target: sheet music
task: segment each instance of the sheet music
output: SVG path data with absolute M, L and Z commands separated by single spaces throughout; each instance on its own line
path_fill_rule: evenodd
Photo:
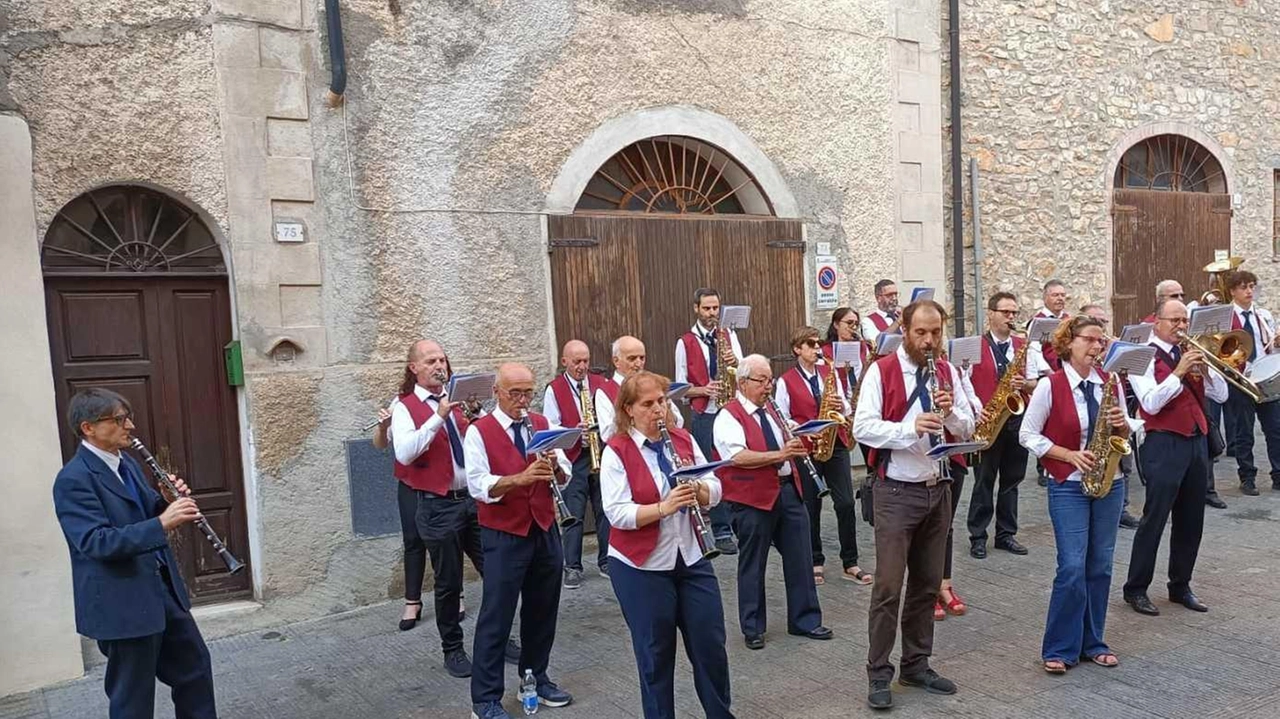
M 847 365 L 851 374 L 855 377 L 861 373 L 862 361 L 860 348 L 861 342 L 833 342 L 833 358 L 832 363 L 837 367 Z
M 1200 306 L 1191 311 L 1190 322 L 1187 332 L 1191 336 L 1195 337 L 1205 334 L 1210 334 L 1230 331 L 1235 307 L 1231 304 Z
M 902 334 L 893 334 L 881 332 L 877 337 L 877 343 L 876 356 L 883 356 L 894 353 L 902 343 Z
M 798 437 L 816 434 L 832 426 L 836 423 L 831 420 L 814 419 L 804 423 L 794 428 L 791 432 Z
M 694 479 L 704 476 L 725 465 L 729 464 L 732 460 L 718 460 L 699 465 L 684 467 L 676 470 L 671 476 L 676 479 L 687 478 Z
M 1104 359 L 1103 369 L 1108 372 L 1126 372 L 1132 374 L 1145 374 L 1155 354 L 1155 347 L 1148 345 L 1140 345 L 1119 341 L 1111 342 Z
M 964 368 L 981 364 L 984 356 L 982 337 L 979 335 L 953 339 L 948 342 L 948 361 L 954 366 Z
M 493 398 L 493 389 L 496 376 L 494 373 L 473 373 L 471 374 L 456 374 L 451 377 L 446 391 L 450 401 L 455 402 L 471 401 L 484 402 Z
M 526 457 L 536 454 L 557 449 L 562 450 L 568 450 L 580 445 L 581 441 L 582 430 L 578 428 L 568 428 L 541 430 L 534 432 L 526 449 Z
M 913 303 L 922 300 L 934 301 L 935 292 L 935 288 L 927 287 L 917 287 L 912 290 L 911 301 Z
M 1047 343 L 1051 342 L 1053 334 L 1061 324 L 1062 320 L 1058 318 L 1035 318 L 1028 329 L 1028 341 L 1034 342 Z
M 1154 325 L 1150 323 L 1139 323 L 1141 324 L 1128 325 L 1123 328 L 1118 339 L 1124 342 L 1140 345 L 1144 345 L 1150 342 L 1150 338 Z
M 673 402 L 681 400 L 687 393 L 691 389 L 692 385 L 686 382 L 671 382 L 667 391 L 667 397 L 669 401 Z
M 942 443 L 933 447 L 928 451 L 927 456 L 931 459 L 936 460 L 957 455 L 980 451 L 986 447 L 985 443 L 977 442 L 958 442 L 954 443 Z
M 720 326 L 735 330 L 748 328 L 751 306 L 726 305 L 722 307 L 720 318 Z

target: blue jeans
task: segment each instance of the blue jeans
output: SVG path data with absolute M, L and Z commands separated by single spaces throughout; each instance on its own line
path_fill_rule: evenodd
M 1072 667 L 1082 658 L 1111 653 L 1103 638 L 1112 574 L 1113 556 L 1125 489 L 1123 479 L 1117 477 L 1110 493 L 1105 497 L 1095 500 L 1084 495 L 1079 482 L 1058 482 L 1051 479 L 1048 485 L 1048 512 L 1053 525 L 1057 552 L 1057 569 L 1047 615 L 1042 648 L 1043 661 L 1058 660 Z

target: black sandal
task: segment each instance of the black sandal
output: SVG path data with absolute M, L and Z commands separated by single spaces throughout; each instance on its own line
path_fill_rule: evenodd
M 411 619 L 401 619 L 398 626 L 400 631 L 406 631 L 415 627 L 417 622 L 421 619 L 423 604 L 421 601 L 406 601 L 404 606 L 417 606 L 417 611 L 415 617 Z

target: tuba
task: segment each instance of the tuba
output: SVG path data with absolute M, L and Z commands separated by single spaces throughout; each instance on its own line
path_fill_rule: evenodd
M 727 329 L 717 326 L 715 333 L 715 350 L 717 354 L 717 374 L 712 379 L 720 384 L 720 388 L 715 397 L 716 408 L 722 408 L 735 398 L 737 389 L 737 358 L 733 350 L 731 339 Z
M 1016 352 L 1012 361 L 1000 378 L 993 394 L 982 409 L 986 416 L 986 421 L 979 422 L 974 431 L 973 441 L 983 443 L 988 449 L 998 437 L 1008 420 L 1013 416 L 1021 416 L 1025 410 L 1026 402 L 1020 391 L 1013 390 L 1012 379 L 1021 372 L 1025 377 L 1026 357 L 1030 342 L 1024 341 L 1022 345 Z M 1025 337 L 1025 333 L 1018 332 L 1013 334 Z
M 1244 263 L 1245 259 L 1241 257 L 1229 257 L 1223 260 L 1216 261 L 1204 266 L 1203 271 L 1208 272 L 1215 286 L 1202 294 L 1199 300 L 1199 305 L 1208 305 L 1221 304 L 1228 301 L 1230 294 L 1226 284 L 1228 275 Z
M 1121 458 L 1132 453 L 1129 442 L 1123 437 L 1114 435 L 1111 425 L 1107 418 L 1108 411 L 1115 406 L 1116 398 L 1117 373 L 1113 372 L 1108 377 L 1102 389 L 1102 397 L 1093 429 L 1092 438 L 1086 449 L 1093 454 L 1095 461 L 1093 469 L 1081 476 L 1082 490 L 1085 495 L 1095 499 L 1107 496 L 1111 491 Z
M 813 459 L 824 462 L 830 459 L 839 440 L 839 430 L 850 427 L 851 421 L 842 414 L 843 404 L 837 385 L 837 370 L 832 366 L 823 380 L 821 401 L 818 407 L 816 419 L 834 421 L 836 424 L 820 432 L 813 437 Z

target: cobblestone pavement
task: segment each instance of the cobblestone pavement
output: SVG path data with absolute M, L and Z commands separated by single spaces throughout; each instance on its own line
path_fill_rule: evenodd
M 1221 717 L 1271 719 L 1280 716 L 1280 598 L 1276 548 L 1280 546 L 1280 491 L 1264 486 L 1260 497 L 1241 497 L 1224 464 L 1219 464 L 1218 488 L 1230 506 L 1224 511 L 1209 509 L 1194 587 L 1212 611 L 1201 615 L 1168 603 L 1158 577 L 1150 595 L 1163 612 L 1156 619 L 1135 614 L 1119 598 L 1134 533 L 1120 529 L 1107 638 L 1122 662 L 1115 670 L 1084 664 L 1063 677 L 1048 677 L 1039 667 L 1039 645 L 1055 561 L 1043 491 L 1030 479 L 1022 488 L 1020 539 L 1031 551 L 1025 558 L 995 550 L 982 562 L 968 557 L 963 518 L 958 518 L 955 583 L 970 607 L 968 615 L 938 623 L 933 667 L 960 683 L 959 694 L 941 698 L 895 685 L 895 717 Z M 211 641 L 222 717 L 467 717 L 468 682 L 450 678 L 442 669 L 434 623 L 428 618 L 411 632 L 396 632 L 399 603 L 388 603 L 340 615 Z M 819 591 L 827 624 L 837 633 L 835 641 L 815 642 L 786 635 L 779 561 L 770 562 L 768 647 L 759 652 L 746 651 L 737 628 L 733 557 L 715 560 L 725 600 L 735 711 L 740 718 L 871 716 L 865 705 L 866 615 L 870 590 L 832 577 Z M 637 680 L 627 632 L 608 583 L 590 570 L 581 590 L 565 591 L 551 670 L 553 678 L 577 698 L 572 707 L 542 712 L 561 719 L 639 716 Z M 0 700 L 0 719 L 106 717 L 101 665 L 79 681 Z M 681 716 L 701 716 L 682 651 L 676 693 Z M 470 639 L 481 592 L 474 582 L 466 590 L 470 612 L 465 628 Z M 874 569 L 870 530 L 860 523 L 859 540 L 867 569 Z M 834 547 L 834 517 L 828 506 L 823 522 L 827 544 Z M 516 712 L 514 670 L 508 669 L 507 707 Z M 166 691 L 160 691 L 159 716 L 172 716 Z M 1142 489 L 1135 485 L 1133 497 L 1140 504 Z

